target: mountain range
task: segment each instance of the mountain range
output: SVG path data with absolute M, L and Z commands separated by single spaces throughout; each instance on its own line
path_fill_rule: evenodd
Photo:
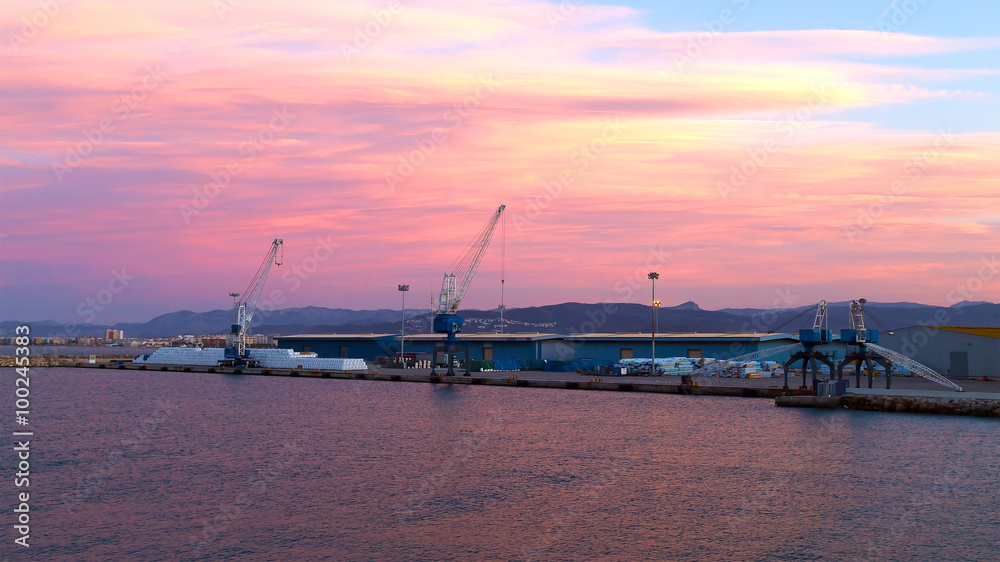
M 506 310 L 504 318 L 504 332 L 582 333 L 589 332 L 649 332 L 652 320 L 651 306 L 636 304 L 608 303 L 592 304 L 571 302 L 559 304 Z M 695 303 L 687 302 L 677 306 L 660 308 L 657 315 L 657 332 L 726 332 L 743 331 L 796 333 L 798 329 L 812 327 L 815 305 L 783 309 L 731 308 L 711 311 L 702 309 Z M 232 309 L 197 312 L 183 310 L 158 316 L 145 323 L 122 323 L 111 325 L 81 324 L 63 324 L 49 320 L 36 322 L 0 321 L 0 337 L 12 337 L 16 326 L 29 324 L 32 335 L 39 337 L 102 336 L 110 328 L 123 330 L 126 337 L 150 338 L 182 335 L 222 335 L 228 332 L 233 318 Z M 286 335 L 300 333 L 399 333 L 401 311 L 388 309 L 358 310 L 305 307 L 270 311 L 259 310 L 254 319 L 253 333 Z M 865 309 L 866 327 L 890 330 L 919 324 L 1000 327 L 1000 303 L 964 301 L 948 308 L 914 303 L 867 303 Z M 458 313 L 465 319 L 465 332 L 496 332 L 499 327 L 498 310 L 463 310 Z M 827 326 L 835 331 L 849 327 L 849 301 L 828 304 Z M 411 333 L 430 332 L 429 310 L 406 309 L 406 332 Z

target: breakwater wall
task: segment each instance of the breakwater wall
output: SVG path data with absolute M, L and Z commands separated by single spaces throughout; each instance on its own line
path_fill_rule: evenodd
M 29 363 L 29 367 L 74 367 L 81 366 L 89 360 L 87 358 L 79 355 L 28 355 Z M 111 355 L 103 355 L 98 357 L 97 361 L 103 362 L 114 361 L 131 361 L 136 356 L 134 354 Z M 7 367 L 16 367 L 17 356 L 4 355 L 0 357 L 0 368 Z
M 907 396 L 853 395 L 842 396 L 840 402 L 850 409 L 874 411 L 906 413 L 926 413 L 956 415 L 962 415 L 1000 418 L 1000 400 L 996 400 L 976 398 L 970 399 L 958 397 L 954 398 Z
M 942 397 L 869 395 L 848 394 L 840 397 L 792 396 L 780 396 L 775 399 L 775 405 L 785 407 L 826 408 L 846 408 L 854 410 L 863 410 L 884 412 L 959 415 L 1000 418 L 1000 399 L 978 398 L 966 398 L 959 395 L 946 398 Z

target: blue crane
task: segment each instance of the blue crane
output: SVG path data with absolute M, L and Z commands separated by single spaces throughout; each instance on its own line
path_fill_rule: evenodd
M 283 239 L 275 238 L 272 242 L 270 249 L 247 288 L 242 294 L 243 300 L 237 300 L 239 293 L 229 293 L 234 299 L 234 321 L 227 339 L 224 364 L 231 365 L 245 365 L 250 363 L 249 355 L 246 350 L 246 337 L 250 328 L 265 283 L 272 265 L 281 265 L 281 261 L 278 257 L 279 248 L 283 253 Z
M 448 353 L 448 375 L 454 375 L 454 352 L 458 349 L 464 350 L 467 366 L 469 357 L 467 348 L 459 348 L 457 334 L 462 331 L 463 320 L 457 313 L 459 306 L 467 291 L 492 238 L 497 225 L 505 209 L 505 205 L 501 204 L 458 259 L 453 263 L 444 277 L 436 311 L 433 321 L 433 329 L 435 333 L 448 334 L 443 345 L 436 345 L 434 359 L 436 360 L 439 349 Z M 432 369 L 432 374 L 437 373 Z M 465 375 L 469 375 L 467 369 Z
M 874 367 L 873 362 L 881 365 L 885 368 L 887 389 L 891 389 L 893 362 L 906 367 L 918 376 L 960 392 L 963 388 L 932 369 L 904 355 L 879 345 L 879 330 L 865 328 L 864 319 L 864 307 L 867 302 L 866 298 L 852 301 L 850 308 L 851 328 L 840 331 L 841 340 L 850 347 L 843 360 L 838 364 L 837 379 L 842 378 L 844 367 L 850 364 L 854 365 L 857 387 L 861 386 L 861 368 L 863 363 L 866 368 L 868 376 L 868 387 L 873 388 Z

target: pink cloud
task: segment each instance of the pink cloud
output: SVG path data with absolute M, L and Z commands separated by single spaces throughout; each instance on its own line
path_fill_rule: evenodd
M 0 159 L 4 260 L 34 273 L 0 273 L 0 286 L 64 282 L 70 270 L 82 295 L 125 262 L 151 283 L 149 295 L 166 311 L 199 286 L 191 307 L 224 307 L 226 291 L 242 285 L 273 236 L 285 237 L 288 264 L 302 261 L 327 236 L 339 243 L 337 255 L 289 295 L 288 305 L 384 306 L 397 281 L 434 292 L 442 272 L 499 202 L 508 203 L 508 284 L 511 307 L 565 300 L 614 300 L 616 283 L 644 265 L 652 248 L 668 248 L 664 291 L 674 289 L 677 303 L 696 297 L 708 306 L 761 305 L 744 288 L 794 283 L 808 293 L 841 300 L 878 288 L 891 300 L 942 302 L 947 288 L 996 248 L 997 223 L 974 218 L 996 216 L 1000 137 L 995 133 L 957 133 L 915 179 L 905 166 L 935 143 L 935 131 L 890 131 L 877 124 L 839 120 L 844 109 L 987 97 L 993 94 L 954 87 L 953 81 L 992 70 L 901 68 L 878 57 L 948 53 L 997 47 L 996 39 L 947 39 L 857 31 L 726 33 L 704 55 L 678 73 L 673 57 L 692 36 L 645 29 L 634 11 L 611 6 L 584 6 L 554 27 L 545 17 L 553 4 L 426 2 L 404 8 L 348 60 L 343 50 L 372 19 L 371 10 L 323 4 L 241 6 L 220 18 L 204 1 L 157 6 L 112 2 L 73 4 L 2 64 Z M 475 307 L 495 307 L 500 264 L 494 247 L 466 303 Z M 89 154 L 59 179 L 52 167 L 89 142 Z M 753 167 L 744 184 L 719 191 L 741 166 Z M 14 30 L 28 3 L 8 11 L 0 27 Z M 114 126 L 95 144 L 87 136 L 106 119 Z M 775 145 L 764 162 L 745 163 L 769 141 Z M 295 117 L 275 129 L 275 110 Z M 857 237 L 846 234 L 861 219 L 865 226 Z M 592 54 L 601 48 L 615 53 L 598 61 Z M 905 188 L 883 202 L 899 179 Z M 992 286 L 980 298 L 1000 300 Z M 836 57 L 865 54 L 863 63 Z

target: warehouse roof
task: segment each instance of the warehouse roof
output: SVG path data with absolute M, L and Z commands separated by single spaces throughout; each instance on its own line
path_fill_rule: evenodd
M 1000 327 L 971 327 L 949 326 L 925 326 L 919 325 L 908 327 L 911 328 L 926 328 L 943 330 L 1000 339 Z
M 360 333 L 346 334 L 329 333 L 325 334 L 310 334 L 280 335 L 276 337 L 279 339 L 319 339 L 342 340 L 350 339 L 363 340 L 398 336 L 398 334 L 374 333 Z
M 459 340 L 472 341 L 539 341 L 564 338 L 564 336 L 558 334 L 529 332 L 522 332 L 518 333 L 457 333 Z M 408 341 L 433 341 L 440 340 L 446 337 L 446 334 L 407 334 L 404 338 Z
M 790 339 L 798 339 L 794 335 L 782 333 L 730 332 L 668 332 L 656 334 L 656 340 L 693 341 L 717 340 L 721 341 L 748 340 L 768 341 Z M 568 340 L 604 340 L 608 341 L 629 340 L 650 340 L 652 335 L 648 332 L 616 332 L 614 333 L 596 333 L 572 334 L 564 337 Z
M 592 340 L 615 341 L 649 340 L 652 334 L 646 332 L 582 333 L 565 335 L 549 333 L 527 332 L 517 333 L 458 333 L 459 340 L 472 341 L 539 341 L 561 339 L 577 341 Z M 708 340 L 725 341 L 746 340 L 767 341 L 797 339 L 793 335 L 781 333 L 731 332 L 708 332 L 704 333 L 694 332 L 667 332 L 655 334 L 658 340 L 669 341 L 704 341 Z M 392 334 L 305 334 L 278 336 L 278 339 L 349 340 L 365 340 L 381 338 L 398 338 L 398 333 Z M 436 341 L 445 338 L 447 334 L 428 334 L 409 334 L 405 336 L 406 341 Z

